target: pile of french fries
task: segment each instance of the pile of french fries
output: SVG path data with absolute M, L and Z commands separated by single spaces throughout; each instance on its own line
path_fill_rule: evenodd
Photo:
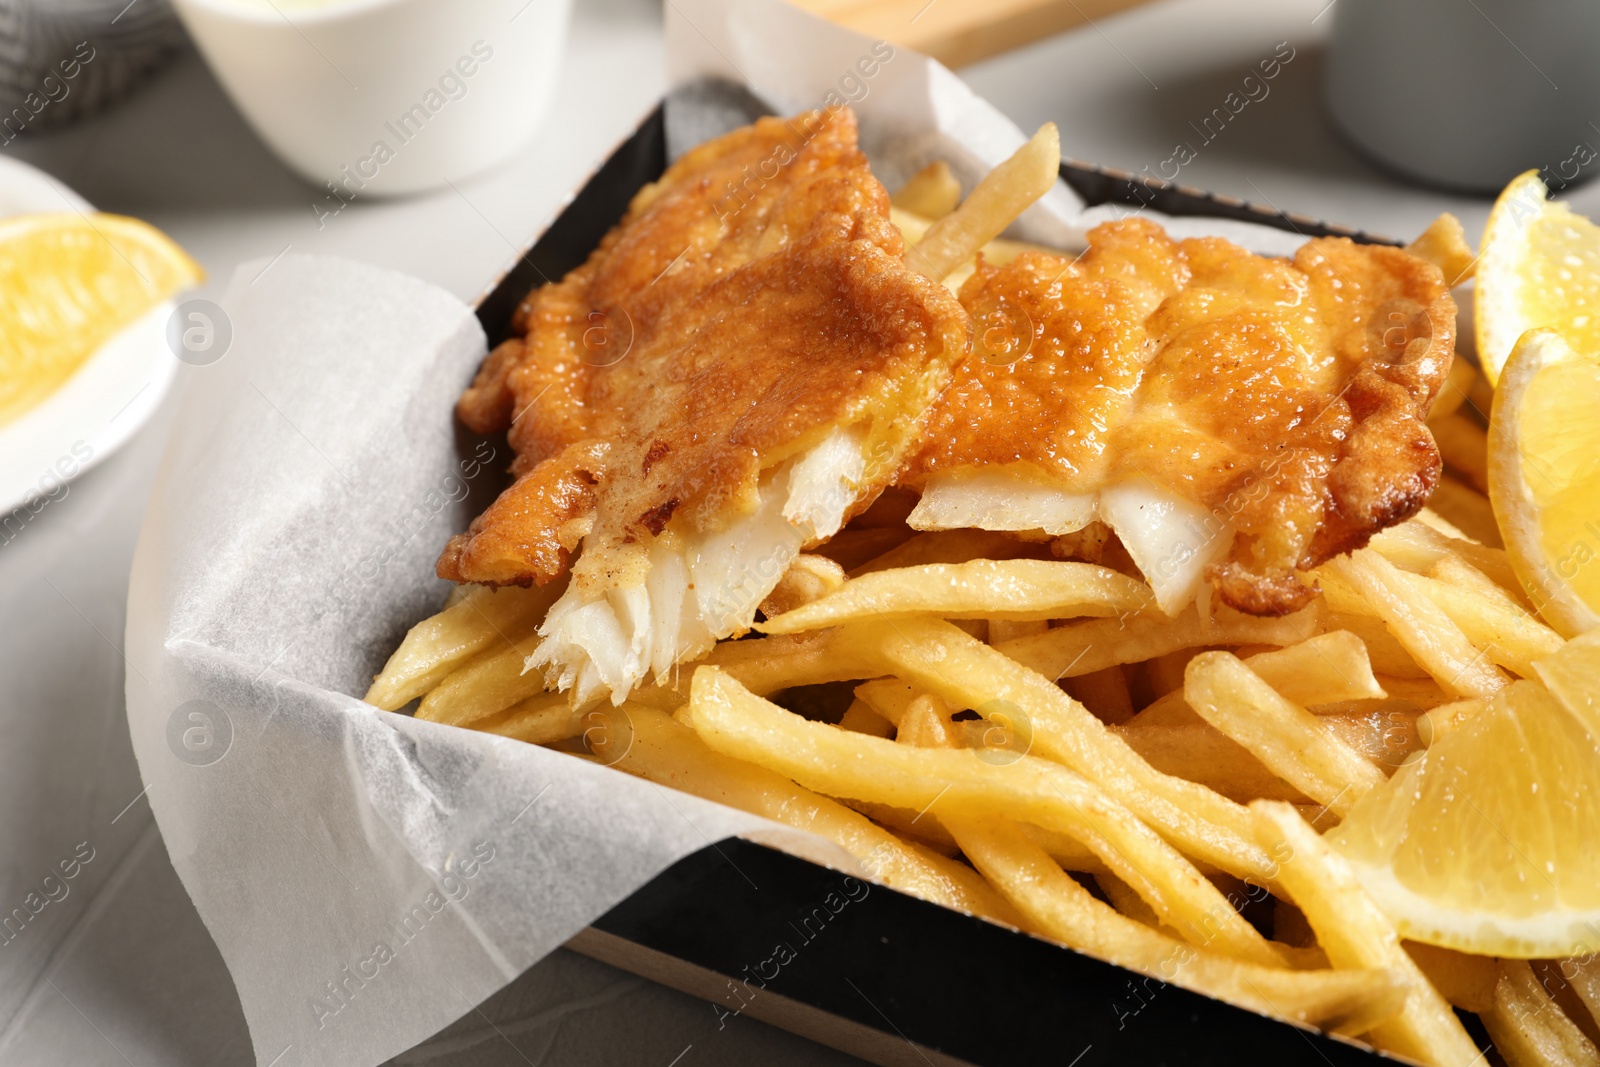
M 1066 944 L 1189 990 L 1349 1035 L 1428 1064 L 1471 1064 L 1480 1054 L 1450 1007 L 1479 1012 L 1512 1065 L 1590 1062 L 1554 1054 L 1549 1036 L 1512 1037 L 1569 1017 L 1529 966 L 1404 943 L 1319 836 L 1398 766 L 1562 643 L 1530 610 L 1503 554 L 1428 511 L 1316 573 L 1325 595 L 1297 614 L 1268 619 L 1194 605 L 1174 619 L 1159 614 L 1147 589 L 1107 552 L 1100 561 L 1052 558 L 1052 547 L 976 531 L 917 533 L 888 521 L 892 502 L 876 507 L 784 577 L 762 634 L 724 642 L 669 684 L 646 686 L 621 705 L 577 710 L 522 666 L 557 588 L 472 589 L 414 629 L 373 687 L 369 701 L 396 710 L 420 698 L 416 716 L 546 745 L 833 839 L 883 884 Z M 848 703 L 819 719 L 784 709 L 784 702 L 814 712 L 827 694 L 848 690 Z M 1595 980 L 1587 961 L 1558 968 Z
M 764 623 L 618 705 L 576 709 L 524 665 L 560 587 L 457 590 L 445 610 L 415 627 L 368 693 L 369 703 L 425 718 L 541 744 L 816 833 L 837 843 L 881 884 L 1061 943 L 1160 980 L 1276 1016 L 1352 1036 L 1420 1063 L 1465 1067 L 1484 1057 L 1453 1009 L 1476 1013 L 1511 1066 L 1595 1063 L 1600 969 L 1588 960 L 1532 965 L 1405 943 L 1320 835 L 1402 764 L 1563 643 L 1534 613 L 1501 548 L 1485 490 L 1486 435 L 1464 411 L 1488 411 L 1487 384 L 1460 359 L 1432 421 L 1450 472 L 1427 510 L 1311 574 L 1323 596 L 1286 618 L 1256 618 L 1202 601 L 1168 618 L 1113 537 L 1078 535 L 1040 543 L 973 529 L 919 534 L 904 523 L 912 502 L 894 490 L 789 571 L 763 607 Z M 980 247 L 1001 258 L 1018 247 L 992 241 L 1054 178 L 1058 152 L 1049 130 L 963 203 L 947 171 L 931 167 L 893 199 L 929 275 L 958 283 Z

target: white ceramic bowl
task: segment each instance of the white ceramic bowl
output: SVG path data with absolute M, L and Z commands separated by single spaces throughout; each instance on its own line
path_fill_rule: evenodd
M 0 547 L 22 534 L 35 515 L 68 491 L 67 483 L 114 452 L 147 421 L 169 389 L 179 362 L 166 343 L 165 327 L 175 305 L 168 300 L 110 339 L 55 392 L 18 418 L 0 425 Z M 0 217 L 33 212 L 93 211 L 91 204 L 33 167 L 0 156 Z
M 288 165 L 325 193 L 323 211 L 336 212 L 340 203 L 356 197 L 405 193 L 436 187 L 490 167 L 509 156 L 535 131 L 547 112 L 563 53 L 570 0 L 237 0 L 174 0 L 174 5 L 218 80 L 256 131 Z

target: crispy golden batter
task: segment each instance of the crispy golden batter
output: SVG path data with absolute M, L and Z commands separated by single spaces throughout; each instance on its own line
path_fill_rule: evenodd
M 759 472 L 811 448 L 839 426 L 861 427 L 870 469 L 856 506 L 863 506 L 892 476 L 953 364 L 966 350 L 966 316 L 953 295 L 904 266 L 902 239 L 888 221 L 889 199 L 857 148 L 855 118 L 845 109 L 758 122 L 691 151 L 635 197 L 626 216 L 582 267 L 530 294 L 517 313 L 519 336 L 492 353 L 457 407 L 462 420 L 481 433 L 509 428 L 518 481 L 442 553 L 437 570 L 445 579 L 502 584 L 544 581 L 561 574 L 580 539 L 584 539 L 584 574 L 604 584 L 643 564 L 641 547 L 670 523 L 706 532 L 754 505 Z
M 901 478 L 916 485 L 933 473 L 1022 463 L 1042 480 L 1076 494 L 1139 478 L 1204 507 L 1237 535 L 1226 557 L 1206 573 L 1228 604 L 1259 615 L 1291 611 L 1314 595 L 1294 573 L 1364 544 L 1372 534 L 1419 511 L 1438 480 L 1441 461 L 1423 419 L 1452 359 L 1456 310 L 1438 268 L 1404 251 L 1334 239 L 1313 239 L 1289 261 L 1255 256 L 1220 238 L 1173 241 L 1148 220 L 1129 220 L 1096 227 L 1080 260 L 1029 253 L 1001 267 L 982 266 L 961 290 L 978 341 L 932 415 L 922 451 Z
M 983 265 L 963 287 L 961 297 L 973 319 L 974 353 L 960 364 L 930 418 L 921 451 L 902 480 L 918 484 L 929 474 L 979 466 L 1021 463 L 1033 468 L 1040 479 L 1073 491 L 1092 491 L 1106 480 L 1111 429 L 1125 421 L 1155 339 L 1146 330 L 1146 320 L 1166 298 L 1188 282 L 1188 270 L 1160 228 L 1143 223 L 1097 227 L 1088 250 L 1077 261 L 1039 252 L 1024 253 L 999 268 Z

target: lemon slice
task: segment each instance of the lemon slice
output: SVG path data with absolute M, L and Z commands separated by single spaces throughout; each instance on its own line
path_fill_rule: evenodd
M 0 290 L 7 297 L 0 305 L 0 425 L 18 416 L 60 386 L 108 339 L 174 293 L 199 281 L 203 275 L 197 264 L 164 234 L 139 220 L 114 215 L 42 214 L 0 219 Z
M 1489 495 L 1510 560 L 1534 604 L 1552 626 L 1568 637 L 1600 626 L 1600 417 L 1600 347 L 1576 350 L 1556 331 L 1540 329 L 1525 334 L 1505 364 L 1491 410 L 1489 454 Z
M 1600 850 L 1593 847 L 1600 824 L 1600 743 L 1539 683 L 1518 680 L 1495 696 L 1485 711 L 1436 741 L 1435 745 L 1358 803 L 1344 822 L 1328 834 L 1329 842 L 1353 864 L 1360 881 L 1406 938 L 1470 953 L 1513 958 L 1561 957 L 1590 952 L 1600 941 Z
M 1555 654 L 1534 664 L 1535 671 L 1546 686 L 1587 728 L 1592 736 L 1600 737 L 1600 631 L 1595 631 L 1570 640 Z
M 1497 384 L 1502 367 L 1518 339 L 1529 329 L 1547 327 L 1559 329 L 1568 341 L 1583 351 L 1600 351 L 1600 226 L 1548 198 L 1548 191 L 1534 170 L 1513 179 L 1496 201 L 1485 228 L 1476 275 L 1476 340 L 1481 367 L 1491 384 Z

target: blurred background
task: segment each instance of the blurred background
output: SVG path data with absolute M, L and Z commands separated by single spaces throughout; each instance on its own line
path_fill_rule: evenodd
M 1202 0 L 1014 2 L 806 0 L 816 12 L 937 55 L 1025 130 L 1056 121 L 1066 156 L 1409 241 L 1441 211 L 1455 212 L 1475 242 L 1498 187 L 1520 170 L 1539 169 L 1554 192 L 1588 215 L 1600 208 L 1600 188 L 1585 186 L 1600 139 L 1600 96 L 1590 89 L 1591 16 L 1584 6 L 1438 2 L 1381 5 L 1353 0 Z M 230 36 L 229 19 L 258 19 L 288 39 L 301 21 L 374 0 L 181 0 L 176 11 L 163 0 L 0 0 L 0 215 L 14 213 L 22 163 L 101 210 L 146 219 L 190 253 L 208 275 L 196 295 L 215 298 L 241 263 L 267 264 L 290 251 L 345 255 L 411 273 L 472 302 L 666 91 L 662 5 L 654 0 L 535 0 L 528 17 L 529 82 L 512 87 L 527 105 L 475 139 L 484 149 L 464 174 L 421 167 L 397 188 L 329 197 L 341 143 L 289 143 L 274 124 L 294 102 L 271 90 L 273 67 Z M 226 970 L 172 870 L 142 794 L 123 719 L 121 638 L 128 564 L 167 426 L 193 367 L 184 366 L 141 430 L 37 513 L 9 524 L 0 549 L 0 903 L 23 898 L 59 855 L 87 836 L 97 857 L 16 943 L 0 947 L 0 1061 L 9 1064 L 248 1064 L 249 1038 Z M 563 951 L 450 1028 L 395 1063 L 819 1064 L 855 1061 L 745 1018 L 722 1030 L 700 1002 Z M 363 39 L 328 64 L 331 85 L 365 62 L 381 77 L 383 50 L 418 43 Z M 1449 27 L 1442 52 L 1418 48 L 1419 30 Z M 1428 91 L 1397 94 L 1398 78 Z

